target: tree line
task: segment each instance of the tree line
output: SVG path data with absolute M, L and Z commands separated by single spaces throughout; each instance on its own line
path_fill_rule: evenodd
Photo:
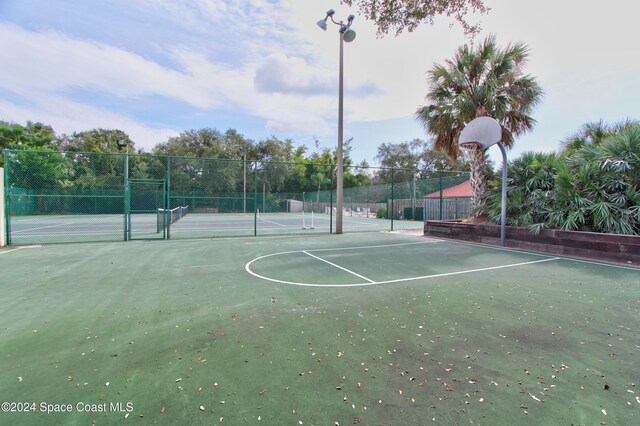
M 128 169 L 129 177 L 133 179 L 164 178 L 167 165 L 161 158 L 168 156 L 175 157 L 171 174 L 171 188 L 207 192 L 242 191 L 247 183 L 247 164 L 249 176 L 259 167 L 260 173 L 260 188 L 272 192 L 302 193 L 333 188 L 337 154 L 335 149 L 321 147 L 317 139 L 312 150 L 304 145 L 297 145 L 291 140 L 272 137 L 256 142 L 231 129 L 224 132 L 208 128 L 185 131 L 158 144 L 149 152 L 139 149 L 125 132 L 115 129 L 94 129 L 87 131 L 58 135 L 51 126 L 37 122 L 28 122 L 24 125 L 0 121 L 0 144 L 2 148 L 30 151 L 64 152 L 65 156 L 23 154 L 24 161 L 12 162 L 12 176 L 19 176 L 31 188 L 102 189 L 122 187 L 123 155 L 128 150 L 130 154 Z M 382 167 L 373 168 L 364 160 L 356 164 L 351 157 L 353 140 L 344 142 L 345 167 L 344 184 L 346 188 L 413 180 L 427 178 L 433 171 L 469 171 L 469 165 L 463 156 L 454 160 L 434 150 L 431 143 L 417 139 L 397 144 L 386 143 L 379 146 L 376 158 Z

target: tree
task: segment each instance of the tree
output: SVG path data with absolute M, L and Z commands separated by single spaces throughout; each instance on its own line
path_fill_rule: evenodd
M 71 135 L 63 135 L 57 142 L 59 149 L 63 151 L 74 152 L 90 152 L 113 153 L 118 153 L 122 152 L 123 148 L 120 142 L 123 141 L 129 146 L 132 153 L 135 149 L 135 144 L 124 131 L 116 129 L 103 129 L 99 128 L 81 132 L 75 132 Z
M 331 179 L 327 177 L 324 173 L 320 172 L 318 172 L 311 175 L 311 183 L 317 186 L 317 197 L 316 201 L 319 206 L 320 198 L 320 191 L 322 187 L 331 183 Z
M 640 123 L 621 127 L 596 143 L 587 143 L 558 155 L 537 153 L 526 153 L 520 158 L 511 161 L 509 165 L 507 216 L 510 225 L 526 226 L 535 232 L 543 228 L 640 235 Z M 495 222 L 499 221 L 501 198 L 499 186 L 485 193 L 487 215 Z
M 560 151 L 565 154 L 573 153 L 586 146 L 598 146 L 608 137 L 616 134 L 625 128 L 639 125 L 640 121 L 628 119 L 627 120 L 610 125 L 601 120 L 594 122 L 585 123 L 580 129 L 563 140 L 560 144 Z
M 56 149 L 53 144 L 56 139 L 55 133 L 51 126 L 38 122 L 27 121 L 25 127 L 19 124 L 0 121 L 0 166 L 4 166 L 3 149 L 9 149 L 32 150 L 41 150 Z
M 385 0 L 341 0 L 341 3 L 350 6 L 357 5 L 361 15 L 374 22 L 377 27 L 377 35 L 382 36 L 387 34 L 393 29 L 398 36 L 405 28 L 410 32 L 414 30 L 422 23 L 433 23 L 434 17 L 443 16 L 453 17 L 462 27 L 466 35 L 473 36 L 479 32 L 481 27 L 477 24 L 471 25 L 465 18 L 469 12 L 487 13 L 490 9 L 484 5 L 483 0 L 417 0 L 407 1 Z
M 543 92 L 533 76 L 522 74 L 529 52 L 528 46 L 520 42 L 508 45 L 503 50 L 497 46 L 495 36 L 491 35 L 476 46 L 465 45 L 458 48 L 453 59 L 446 60 L 444 65 L 437 64 L 428 72 L 430 89 L 427 95 L 428 104 L 418 109 L 416 113 L 417 118 L 429 133 L 435 135 L 434 148 L 445 152 L 452 158 L 457 158 L 460 153 L 458 138 L 466 123 L 477 117 L 489 116 L 497 120 L 502 126 L 502 143 L 508 148 L 512 147 L 515 137 L 532 129 L 535 123 L 531 115 L 534 108 L 541 100 Z M 486 181 L 481 172 L 485 159 L 484 152 L 479 150 L 473 153 L 471 168 L 472 206 L 479 207 L 482 203 L 480 198 L 486 187 Z
M 553 202 L 553 191 L 555 187 L 555 181 L 558 171 L 561 167 L 559 157 L 554 153 L 545 153 L 525 152 L 518 158 L 511 161 L 508 166 L 508 181 L 507 214 L 508 225 L 513 226 L 529 227 L 533 232 L 545 227 L 545 223 L 548 219 L 547 213 L 548 209 Z M 502 181 L 494 187 L 486 191 L 483 197 L 486 202 L 484 210 L 491 221 L 497 223 L 501 221 Z

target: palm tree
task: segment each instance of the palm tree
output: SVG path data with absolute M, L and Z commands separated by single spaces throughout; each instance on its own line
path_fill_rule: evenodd
M 518 158 L 511 161 L 509 165 L 507 208 L 508 225 L 514 226 L 527 227 L 535 233 L 545 227 L 548 219 L 547 212 L 554 201 L 555 178 L 562 165 L 556 153 L 547 153 L 525 152 Z M 488 189 L 483 196 L 484 210 L 489 218 L 497 223 L 501 218 L 502 182 L 500 184 Z
M 328 184 L 332 181 L 322 172 L 318 172 L 310 176 L 313 185 L 317 186 L 317 208 L 319 208 L 320 191 L 322 187 L 323 186 Z
M 428 104 L 417 110 L 416 117 L 429 133 L 435 135 L 434 148 L 447 153 L 453 160 L 459 156 L 458 138 L 466 123 L 477 117 L 489 116 L 497 120 L 502 126 L 502 142 L 508 149 L 513 146 L 514 138 L 532 129 L 536 122 L 530 115 L 533 109 L 541 100 L 543 92 L 533 76 L 522 74 L 529 54 L 529 48 L 521 42 L 510 44 L 502 50 L 497 46 L 495 36 L 491 35 L 476 46 L 465 45 L 458 48 L 453 59 L 447 59 L 444 65 L 437 64 L 428 72 L 430 89 L 426 97 Z M 479 207 L 481 203 L 481 196 L 486 187 L 486 181 L 481 171 L 485 160 L 484 151 L 478 150 L 473 153 L 471 168 L 472 207 Z
M 615 123 L 611 125 L 606 123 L 602 120 L 595 122 L 587 122 L 577 131 L 566 138 L 560 143 L 560 152 L 566 154 L 572 154 L 587 146 L 593 147 L 598 146 L 606 139 L 611 136 L 616 135 L 625 129 L 631 127 L 638 126 L 640 121 L 627 118 L 626 120 Z

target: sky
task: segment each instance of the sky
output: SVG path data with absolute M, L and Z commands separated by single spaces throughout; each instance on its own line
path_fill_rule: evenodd
M 124 130 L 139 148 L 149 151 L 157 144 L 191 129 L 213 128 L 223 132 L 230 128 L 257 142 L 273 136 L 307 146 L 310 150 L 337 146 L 339 45 L 338 26 L 330 24 L 325 33 L 315 24 L 330 9 L 336 9 L 335 19 L 345 21 L 350 13 L 356 15 L 352 28 L 357 38 L 344 46 L 344 137 L 352 139 L 352 159 L 375 165 L 378 145 L 431 138 L 415 119 L 415 111 L 424 104 L 428 86 L 426 71 L 452 57 L 458 47 L 470 41 L 451 18 L 442 17 L 411 32 L 377 38 L 374 24 L 335 0 L 0 0 L 0 120 L 24 125 L 29 120 L 50 124 L 59 135 L 99 128 Z M 531 49 L 525 72 L 535 77 L 546 94 L 532 115 L 537 122 L 533 131 L 517 138 L 509 157 L 514 158 L 526 151 L 547 152 L 557 150 L 560 142 L 588 122 L 603 120 L 609 124 L 629 118 L 640 119 L 640 48 L 636 31 L 640 3 L 628 0 L 588 1 L 580 0 L 484 0 L 491 10 L 487 15 L 471 15 L 467 18 L 483 27 L 474 44 L 493 33 L 501 46 L 520 41 Z M 490 157 L 499 162 L 498 148 Z

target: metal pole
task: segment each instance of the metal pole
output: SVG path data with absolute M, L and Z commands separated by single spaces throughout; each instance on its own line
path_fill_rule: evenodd
M 507 156 L 506 151 L 504 145 L 500 142 L 497 143 L 501 151 L 503 160 L 502 177 L 502 188 L 501 211 L 501 229 L 500 244 L 503 248 L 505 245 L 506 224 L 507 210 L 507 206 L 506 208 L 507 200 Z
M 129 185 L 129 145 L 127 141 L 124 162 L 124 181 L 125 209 L 124 240 L 127 241 L 131 239 L 131 229 L 130 206 L 130 201 L 131 195 Z
M 5 221 L 5 230 L 6 234 L 5 243 L 7 245 L 11 245 L 11 225 L 10 221 L 11 207 L 11 187 L 9 183 L 9 153 L 8 149 L 4 149 L 4 187 L 5 189 L 4 193 L 6 202 L 5 205 L 5 216 L 0 219 Z
M 439 197 L 439 220 L 443 221 L 443 172 L 444 171 L 440 170 L 439 179 L 439 192 L 440 190 Z
M 258 212 L 257 183 L 257 163 L 255 163 L 254 168 L 253 176 L 254 184 L 254 236 L 257 236 L 257 222 Z
M 391 225 L 390 230 L 393 231 L 394 229 L 393 225 L 394 225 L 395 202 L 394 197 L 394 170 L 392 167 L 391 172 L 391 202 L 390 211 Z
M 171 211 L 170 213 L 171 207 L 171 157 L 167 157 L 167 172 L 166 189 L 166 193 L 165 210 L 168 216 L 168 220 L 166 230 L 166 239 L 170 239 L 171 215 Z
M 336 198 L 336 234 L 342 234 L 343 228 L 343 161 L 343 56 L 344 34 L 341 30 L 339 33 L 340 40 L 339 61 L 339 94 L 338 117 L 338 146 L 337 150 L 338 162 L 337 179 Z
M 243 214 L 246 214 L 246 176 L 246 154 L 247 153 L 243 154 Z

